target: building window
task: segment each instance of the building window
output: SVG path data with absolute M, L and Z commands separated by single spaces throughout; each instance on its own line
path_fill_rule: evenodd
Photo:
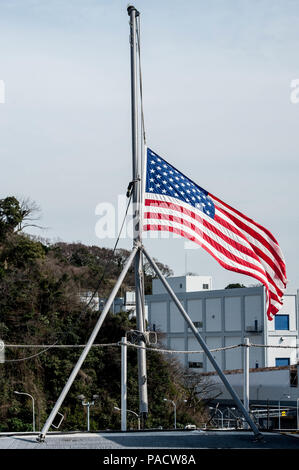
M 203 289 L 209 289 L 209 284 L 203 284 Z
M 285 315 L 279 314 L 274 317 L 275 319 L 275 330 L 289 330 L 289 315 Z
M 191 368 L 203 368 L 203 363 L 201 362 L 188 362 L 188 367 Z
M 282 366 L 286 366 L 290 365 L 290 358 L 276 358 L 275 361 L 276 367 Z

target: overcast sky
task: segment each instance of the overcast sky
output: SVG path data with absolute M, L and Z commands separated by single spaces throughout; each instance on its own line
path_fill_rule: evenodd
M 241 0 L 237 1 L 205 0 L 136 0 L 134 4 L 141 12 L 142 58 L 145 116 L 148 145 L 159 154 L 204 188 L 266 227 L 276 236 L 285 255 L 289 281 L 288 292 L 295 292 L 299 284 L 298 259 L 298 160 L 299 104 L 290 103 L 291 81 L 299 78 L 299 2 L 288 0 Z M 6 103 L 0 104 L 1 198 L 10 195 L 29 197 L 42 207 L 42 224 L 49 228 L 40 234 L 52 240 L 77 241 L 111 247 L 116 239 L 98 239 L 95 234 L 95 226 L 100 217 L 94 211 L 100 202 L 117 203 L 118 195 L 125 193 L 131 174 L 130 84 L 127 0 L 0 0 L 0 79 L 5 81 Z M 253 279 L 224 270 L 202 249 L 184 250 L 184 240 L 161 240 L 145 240 L 152 255 L 170 266 L 177 275 L 184 274 L 187 254 L 187 271 L 213 276 L 215 289 L 225 287 L 229 282 L 256 283 Z M 120 246 L 129 248 L 132 242 L 123 239 Z

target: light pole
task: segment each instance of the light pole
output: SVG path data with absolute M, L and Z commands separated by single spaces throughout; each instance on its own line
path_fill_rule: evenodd
M 33 432 L 35 432 L 35 401 L 33 397 L 33 396 L 28 393 L 22 392 L 14 391 L 15 394 L 20 395 L 24 395 L 29 396 L 32 400 L 32 422 Z
M 297 401 L 297 431 L 299 428 L 299 418 L 298 407 L 298 403 L 299 399 L 298 397 L 296 403 Z
M 171 402 L 174 408 L 174 429 L 176 429 L 176 405 L 174 401 L 172 400 L 170 400 L 166 398 L 162 399 L 165 401 Z
M 130 413 L 134 414 L 137 418 L 138 422 L 138 430 L 140 430 L 140 416 L 135 412 L 131 410 L 127 410 L 129 409 L 125 410 L 129 413 Z M 114 409 L 121 412 L 122 410 L 118 407 L 114 406 Z
M 90 407 L 95 405 L 94 400 L 98 398 L 100 396 L 98 395 L 93 395 L 93 401 L 89 402 L 83 401 L 85 400 L 85 396 L 84 395 L 80 395 L 76 397 L 81 400 L 83 406 L 85 406 L 87 410 L 87 432 L 91 431 L 90 430 Z
M 127 429 L 127 337 L 126 335 L 122 337 L 121 346 L 121 431 L 126 431 Z
M 243 399 L 244 407 L 247 412 L 249 412 L 249 359 L 249 353 L 250 343 L 249 338 L 244 338 L 243 365 Z M 247 427 L 248 429 L 248 425 L 247 423 Z
M 290 397 L 290 395 L 284 394 L 279 398 L 279 431 L 280 429 L 280 424 L 281 420 L 280 419 L 281 411 L 280 404 L 281 398 L 285 397 L 285 398 L 289 399 Z

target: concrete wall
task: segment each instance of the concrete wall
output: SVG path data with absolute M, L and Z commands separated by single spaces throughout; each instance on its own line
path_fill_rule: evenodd
M 246 336 L 252 337 L 257 344 L 264 344 L 264 338 L 263 311 L 264 307 L 264 287 L 254 287 L 252 288 L 229 289 L 210 291 L 186 292 L 179 293 L 178 297 L 198 329 L 201 333 L 209 348 L 213 349 L 242 343 Z M 155 294 L 146 298 L 149 311 L 149 319 L 150 327 L 166 333 L 166 343 L 174 349 L 179 350 L 181 345 L 184 351 L 190 349 L 198 351 L 200 347 L 178 310 L 167 294 Z M 242 361 L 242 355 L 241 348 L 234 350 L 215 352 L 214 356 L 222 369 L 239 368 Z M 211 371 L 212 367 L 206 357 L 189 354 L 179 360 L 187 366 L 192 362 L 202 362 L 202 368 L 193 368 L 197 371 Z M 265 366 L 264 350 L 254 350 L 251 360 L 251 366 Z M 258 320 L 258 332 L 253 331 L 256 325 L 255 320 Z
M 277 315 L 285 314 L 289 315 L 289 330 L 275 330 L 275 320 L 271 321 L 268 321 L 268 344 L 271 345 L 296 347 L 298 344 L 297 318 L 298 318 L 297 314 L 296 295 L 286 295 L 283 299 L 283 304 Z M 278 349 L 270 348 L 267 351 L 267 364 L 271 367 L 276 365 L 275 360 L 277 358 L 289 358 L 291 364 L 297 363 L 298 353 L 295 348 L 291 349 L 277 348 Z
M 168 305 L 167 303 L 162 301 L 155 302 L 151 303 L 150 313 L 150 323 L 153 329 L 158 331 L 159 330 L 163 332 L 167 332 L 169 328 L 167 324 L 167 309 Z
M 290 377 L 290 368 L 286 367 L 281 368 L 265 369 L 260 371 L 256 370 L 249 373 L 249 397 L 251 401 L 257 401 L 265 403 L 268 400 L 274 402 L 281 400 L 281 402 L 296 406 L 296 399 L 297 401 L 299 391 L 298 386 L 291 386 Z M 238 395 L 240 399 L 243 399 L 243 370 L 238 373 L 226 373 L 226 377 Z M 216 384 L 216 389 L 222 394 L 216 400 L 230 400 L 231 398 L 217 375 L 213 375 L 208 378 Z
M 264 309 L 263 300 L 260 295 L 252 295 L 250 296 L 245 296 L 245 328 L 253 328 L 253 330 L 256 326 L 259 328 L 261 327 L 264 319 L 263 318 Z
M 240 311 L 241 313 L 241 297 L 239 296 L 237 297 L 226 297 L 224 300 L 224 307 L 225 311 L 224 315 L 225 329 L 227 331 L 241 331 L 242 328 Z
M 290 331 L 275 331 L 274 327 L 275 323 L 267 320 L 265 310 L 265 295 L 263 286 L 257 287 L 190 292 L 181 292 L 177 294 L 179 299 L 207 343 L 209 348 L 224 347 L 243 343 L 245 337 L 249 337 L 250 342 L 258 346 L 251 348 L 250 361 L 250 368 L 275 366 L 275 357 L 290 357 L 290 364 L 295 364 L 297 359 L 296 349 L 274 349 L 257 347 L 260 345 L 289 345 L 296 346 L 297 334 L 296 296 L 285 296 L 285 302 L 281 312 L 290 314 Z M 150 326 L 167 334 L 165 342 L 170 347 L 177 350 L 199 350 L 200 347 L 178 310 L 167 294 L 160 293 L 146 297 L 149 311 L 149 320 Z M 215 353 L 218 363 L 222 369 L 239 369 L 242 365 L 243 352 L 240 348 Z M 204 356 L 196 360 L 194 354 L 180 356 L 180 361 L 188 366 L 189 362 L 202 362 L 202 368 L 194 368 L 197 372 L 209 371 L 213 368 Z M 175 283 L 179 282 L 179 278 L 175 278 Z M 181 278 L 186 280 L 186 276 Z
M 297 335 L 288 333 L 287 335 L 285 331 L 281 334 L 277 335 L 269 335 L 269 339 L 268 344 L 275 346 L 292 346 L 292 349 L 278 348 L 270 348 L 267 350 L 268 356 L 268 366 L 273 368 L 276 364 L 276 358 L 289 358 L 291 364 L 295 364 L 297 361 L 297 351 L 295 348 L 297 344 Z
M 189 315 L 193 322 L 198 322 L 202 323 L 203 321 L 203 300 L 201 299 L 189 299 L 191 300 L 187 300 L 187 310 Z M 202 332 L 203 327 L 199 325 L 198 329 Z
M 186 276 L 186 292 L 191 292 L 205 290 L 211 290 L 212 288 L 212 277 L 210 276 Z M 203 285 L 208 285 L 208 289 L 206 286 Z
M 177 277 L 169 277 L 167 280 L 175 293 L 186 292 L 190 292 L 206 290 L 212 290 L 212 276 L 179 276 Z M 159 279 L 153 279 L 152 284 L 152 291 L 153 295 L 160 294 L 165 294 L 166 291 L 163 285 Z M 204 284 L 208 284 L 208 289 L 204 289 Z
M 93 310 L 98 311 L 100 307 L 100 301 L 98 293 L 97 295 L 96 293 L 95 296 L 93 291 L 81 291 L 79 294 L 80 301 L 84 303 L 89 304 L 89 307 Z

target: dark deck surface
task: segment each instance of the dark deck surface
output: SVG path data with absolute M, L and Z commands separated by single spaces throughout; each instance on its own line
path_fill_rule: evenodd
M 0 454 L 2 449 L 117 449 L 299 449 L 299 437 L 275 433 L 264 433 L 264 437 L 263 441 L 255 441 L 253 433 L 243 432 L 203 431 L 197 430 L 195 431 L 183 431 L 175 432 L 169 431 L 159 432 L 149 432 L 143 431 L 139 432 L 119 433 L 109 432 L 94 433 L 48 434 L 44 443 L 37 443 L 36 436 L 28 434 L 22 434 L 6 436 L 0 435 Z

